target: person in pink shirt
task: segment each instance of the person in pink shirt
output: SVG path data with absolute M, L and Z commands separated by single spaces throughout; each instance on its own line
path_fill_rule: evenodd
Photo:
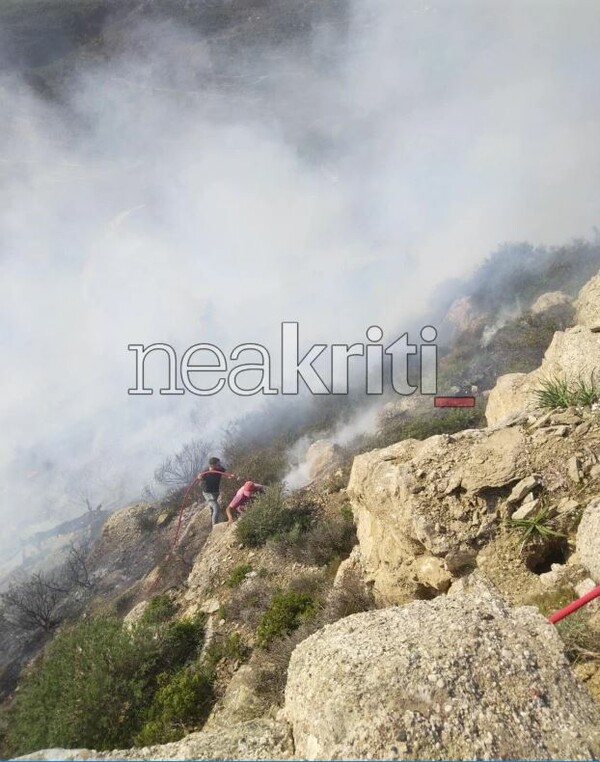
M 226 512 L 229 523 L 233 523 L 237 517 L 246 510 L 247 505 L 252 501 L 257 494 L 264 492 L 265 486 L 247 480 L 242 487 L 238 490 L 228 506 Z

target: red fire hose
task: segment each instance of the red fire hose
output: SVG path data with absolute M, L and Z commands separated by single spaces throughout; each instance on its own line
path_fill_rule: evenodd
M 596 598 L 600 597 L 600 585 L 555 613 L 548 617 L 548 621 L 555 624 L 585 605 Z

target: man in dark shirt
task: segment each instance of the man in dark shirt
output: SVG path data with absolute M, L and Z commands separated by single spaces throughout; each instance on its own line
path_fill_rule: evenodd
M 221 477 L 232 478 L 236 478 L 234 474 L 228 473 L 225 468 L 221 465 L 219 458 L 212 456 L 209 460 L 209 469 L 199 474 L 204 498 L 211 508 L 212 526 L 219 522 L 219 517 L 220 507 L 218 501 Z

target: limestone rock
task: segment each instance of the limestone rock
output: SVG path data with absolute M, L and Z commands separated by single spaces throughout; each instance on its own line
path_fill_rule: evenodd
M 576 544 L 577 552 L 580 562 L 586 567 L 597 584 L 600 584 L 600 498 L 596 498 L 590 502 L 584 511 L 577 531 Z
M 577 326 L 555 333 L 552 341 L 545 354 L 541 367 L 530 373 L 510 374 L 500 377 L 489 395 L 486 410 L 486 418 L 490 426 L 497 425 L 516 412 L 534 409 L 536 405 L 536 390 L 544 380 L 555 378 L 565 378 L 570 381 L 584 380 L 588 382 L 600 367 L 600 272 L 582 288 L 576 302 L 576 314 Z M 548 294 L 542 303 L 548 304 L 554 299 L 559 300 L 558 296 Z
M 292 726 L 297 756 L 310 759 L 590 759 L 600 754 L 600 711 L 568 666 L 559 635 L 533 607 L 512 609 L 488 592 L 461 594 L 350 616 L 324 628 L 298 645 L 291 658 L 285 700 L 285 715 Z
M 540 483 L 539 476 L 534 474 L 520 481 L 515 485 L 507 499 L 507 503 L 518 503 L 531 493 Z
M 231 726 L 237 723 L 257 718 L 265 714 L 269 706 L 264 697 L 258 695 L 253 685 L 253 671 L 251 665 L 244 664 L 234 674 L 228 685 L 224 696 L 208 719 L 204 729 L 208 730 Z
M 443 592 L 447 591 L 452 580 L 452 576 L 445 567 L 443 561 L 431 555 L 418 556 L 414 563 L 416 581 L 428 587 Z
M 321 439 L 311 444 L 306 453 L 306 462 L 308 477 L 311 481 L 317 481 L 322 479 L 333 473 L 340 466 L 340 454 L 341 450 L 339 446 L 329 440 Z
M 526 519 L 532 517 L 535 513 L 539 506 L 541 502 L 539 498 L 538 498 L 531 501 L 526 502 L 518 509 L 513 513 L 511 518 L 517 521 Z
M 200 606 L 200 611 L 207 614 L 213 614 L 219 611 L 220 607 L 220 603 L 218 599 L 214 598 L 211 598 L 206 601 Z
M 132 608 L 124 618 L 123 621 L 124 626 L 128 627 L 132 627 L 139 622 L 145 611 L 149 603 L 149 599 L 141 601 Z
M 581 289 L 576 302 L 576 312 L 578 324 L 586 327 L 593 331 L 600 331 L 600 273 L 598 273 Z
M 559 291 L 547 292 L 539 296 L 530 308 L 530 312 L 536 315 L 543 315 L 545 318 L 553 320 L 558 326 L 563 328 L 572 323 L 575 315 L 575 308 L 570 297 L 563 292 Z
M 529 473 L 525 444 L 526 436 L 522 428 L 514 427 L 491 432 L 472 430 L 451 437 L 447 435 L 434 436 L 424 441 L 406 440 L 387 448 L 366 453 L 355 458 L 348 486 L 356 521 L 361 561 L 367 582 L 372 582 L 376 599 L 383 604 L 404 602 L 415 596 L 423 584 L 430 586 L 429 571 L 418 570 L 419 556 L 438 557 L 441 576 L 432 587 L 439 590 L 448 585 L 447 571 L 451 572 L 453 560 L 466 553 L 466 560 L 453 567 L 455 571 L 472 561 L 476 552 L 500 518 L 489 508 L 485 493 L 520 480 Z M 450 559 L 444 568 L 444 558 Z
M 521 411 L 534 410 L 537 404 L 535 392 L 545 380 L 555 378 L 565 378 L 571 382 L 581 378 L 587 382 L 600 367 L 600 333 L 594 333 L 584 326 L 576 326 L 563 332 L 556 332 L 545 355 L 541 367 L 527 374 L 520 373 L 501 376 L 489 394 L 486 410 L 486 418 L 489 426 L 497 426 L 512 415 Z

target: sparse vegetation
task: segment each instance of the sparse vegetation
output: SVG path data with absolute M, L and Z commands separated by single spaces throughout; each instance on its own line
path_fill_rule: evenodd
M 593 373 L 589 380 L 579 378 L 574 381 L 559 377 L 550 377 L 543 380 L 538 388 L 534 393 L 537 402 L 540 407 L 548 409 L 565 408 L 572 406 L 578 407 L 590 406 L 600 400 L 600 389 L 595 381 Z
M 584 610 L 579 610 L 557 623 L 557 629 L 565 644 L 565 653 L 568 659 L 573 663 L 592 659 L 600 661 L 600 633 L 589 625 L 589 613 Z
M 384 423 L 380 432 L 375 437 L 366 437 L 360 445 L 360 450 L 364 451 L 387 446 L 406 439 L 415 439 L 422 440 L 434 435 L 445 434 L 452 434 L 465 429 L 479 428 L 485 425 L 484 411 L 482 407 L 476 407 L 439 412 L 433 412 L 427 415 L 417 415 L 407 418 L 392 419 Z
M 227 587 L 233 588 L 238 587 L 245 579 L 248 574 L 252 572 L 252 565 L 248 563 L 238 565 L 234 568 L 225 583 Z
M 302 532 L 302 525 L 297 525 L 290 531 L 277 537 L 274 541 L 274 546 L 280 554 L 306 564 L 319 566 L 342 560 L 347 557 L 357 541 L 352 511 L 349 506 L 345 506 L 338 512 L 334 514 L 326 512 L 320 508 L 314 509 L 309 526 Z
M 232 661 L 244 661 L 249 654 L 250 649 L 245 646 L 239 633 L 230 633 L 227 637 L 217 636 L 208 647 L 204 656 L 204 662 L 210 669 L 214 669 L 221 660 L 226 659 Z
M 225 607 L 224 616 L 227 620 L 231 620 L 239 622 L 254 630 L 257 626 L 263 613 L 269 607 L 273 592 L 272 588 L 265 579 L 254 579 L 240 587 L 236 588 L 233 595 Z

